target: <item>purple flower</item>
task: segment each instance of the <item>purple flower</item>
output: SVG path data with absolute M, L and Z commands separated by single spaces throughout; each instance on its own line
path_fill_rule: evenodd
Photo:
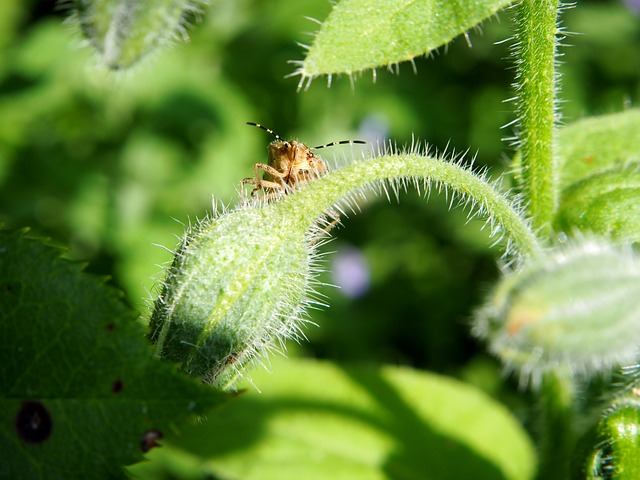
M 640 0 L 624 0 L 625 5 L 632 11 L 638 14 L 640 14 Z
M 337 286 L 341 288 L 341 292 L 347 297 L 352 298 L 357 298 L 362 296 L 369 290 L 370 282 L 370 277 L 369 266 L 361 251 L 353 247 L 344 247 L 339 249 L 333 260 L 333 281 Z

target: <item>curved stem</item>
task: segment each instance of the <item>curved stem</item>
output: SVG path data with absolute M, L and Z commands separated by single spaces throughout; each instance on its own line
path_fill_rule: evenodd
M 356 162 L 310 183 L 302 188 L 294 195 L 289 195 L 270 207 L 289 209 L 303 216 L 305 222 L 313 221 L 338 201 L 348 199 L 349 194 L 369 184 L 392 180 L 407 179 L 413 180 L 416 185 L 435 186 L 459 195 L 463 201 L 475 206 L 478 213 L 488 218 L 494 233 L 503 234 L 521 255 L 531 255 L 541 248 L 527 221 L 508 199 L 485 179 L 456 164 L 432 157 L 423 156 L 416 154 L 385 155 L 366 161 Z

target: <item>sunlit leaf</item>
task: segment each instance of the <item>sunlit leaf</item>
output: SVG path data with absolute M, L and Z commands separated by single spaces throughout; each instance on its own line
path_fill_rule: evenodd
M 167 441 L 171 446 L 152 454 L 153 463 L 135 466 L 132 472 L 146 476 L 160 476 L 159 470 L 169 470 L 173 476 L 181 478 L 233 478 L 269 480 L 341 478 L 355 480 L 435 478 L 442 479 L 531 479 L 535 470 L 534 452 L 529 439 L 515 419 L 505 408 L 474 388 L 449 378 L 403 368 L 345 368 L 324 363 L 280 359 L 274 363 L 272 376 L 265 372 L 252 376 L 262 392 L 249 389 L 246 395 L 224 408 L 218 416 L 212 417 L 204 424 L 192 427 L 181 436 Z
M 303 78 L 340 73 L 349 74 L 370 68 L 383 67 L 412 59 L 417 56 L 426 54 L 452 40 L 513 2 L 513 0 L 478 0 L 474 1 L 422 0 L 343 0 L 335 5 L 329 16 L 320 28 L 299 71 Z

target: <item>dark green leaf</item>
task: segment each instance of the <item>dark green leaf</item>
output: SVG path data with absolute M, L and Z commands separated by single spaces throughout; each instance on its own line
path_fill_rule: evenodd
M 144 336 L 144 327 L 137 322 L 135 313 L 123 304 L 118 294 L 102 281 L 82 272 L 82 266 L 60 259 L 56 250 L 19 233 L 2 231 L 0 237 L 0 380 L 2 386 L 0 408 L 0 447 L 3 457 L 0 476 L 7 478 L 110 478 L 124 475 L 121 466 L 141 460 L 143 452 L 154 445 L 155 441 L 175 427 L 174 423 L 205 411 L 224 400 L 221 394 L 175 372 L 173 368 L 152 358 Z

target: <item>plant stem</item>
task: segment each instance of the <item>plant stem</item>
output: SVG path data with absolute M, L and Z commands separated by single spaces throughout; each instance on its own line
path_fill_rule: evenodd
M 541 233 L 549 230 L 557 204 L 557 188 L 556 161 L 554 153 L 555 101 L 555 88 L 556 84 L 555 59 L 557 40 L 557 17 L 559 6 L 559 0 L 523 0 L 516 6 L 517 18 L 516 46 L 517 64 L 517 112 L 519 120 L 519 143 L 522 166 L 523 190 L 528 211 L 534 228 Z
M 557 371 L 546 374 L 543 380 L 540 394 L 540 405 L 539 432 L 540 436 L 539 447 L 539 466 L 537 478 L 541 480 L 564 480 L 570 477 L 569 467 L 574 451 L 576 442 L 574 420 L 574 387 L 573 382 L 569 375 L 562 372 Z
M 312 222 L 324 213 L 327 209 L 341 200 L 347 199 L 348 204 L 349 195 L 368 185 L 387 181 L 393 190 L 399 189 L 404 182 L 427 188 L 434 187 L 456 195 L 461 202 L 474 206 L 475 212 L 488 219 L 493 232 L 499 236 L 505 236 L 509 246 L 522 255 L 527 256 L 536 253 L 541 247 L 528 222 L 503 193 L 485 179 L 454 163 L 437 158 L 415 154 L 400 154 L 398 155 L 386 155 L 365 161 L 357 162 L 333 172 L 307 185 L 293 195 L 289 195 L 273 205 L 295 212 L 304 212 L 303 222 Z

